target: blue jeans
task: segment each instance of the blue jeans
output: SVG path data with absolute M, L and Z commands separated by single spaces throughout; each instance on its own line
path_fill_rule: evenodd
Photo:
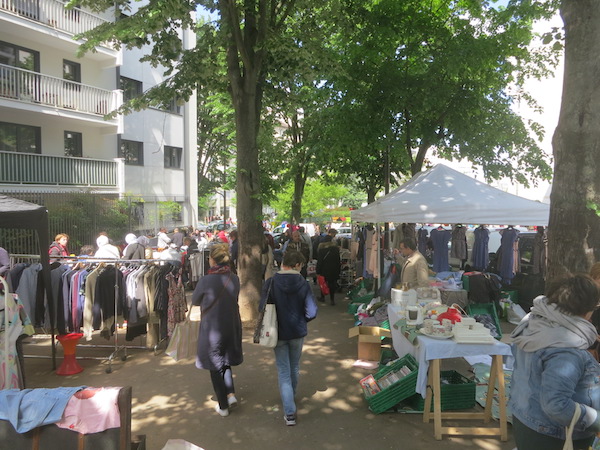
M 285 415 L 292 415 L 296 413 L 295 396 L 299 375 L 299 363 L 302 352 L 304 338 L 299 338 L 290 340 L 279 340 L 274 350 L 278 375 L 279 388 Z

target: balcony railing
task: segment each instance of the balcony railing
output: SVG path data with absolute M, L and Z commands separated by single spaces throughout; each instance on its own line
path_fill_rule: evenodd
M 0 97 L 14 99 L 30 103 L 36 103 L 103 116 L 117 108 L 117 92 L 102 89 L 22 69 L 11 66 L 0 64 Z
M 65 9 L 65 3 L 54 0 L 0 0 L 0 9 L 47 25 L 74 35 L 90 30 L 105 22 L 103 18 L 77 8 L 69 9 Z
M 118 191 L 118 161 L 112 161 L 70 157 L 62 157 L 27 153 L 9 152 L 0 152 L 0 184 L 12 184 L 25 185 L 29 184 L 97 188 L 113 188 Z

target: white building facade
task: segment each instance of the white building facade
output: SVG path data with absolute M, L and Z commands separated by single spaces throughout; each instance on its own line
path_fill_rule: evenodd
M 139 61 L 145 50 L 116 50 L 108 44 L 77 58 L 78 42 L 73 39 L 76 34 L 93 28 L 105 21 L 114 20 L 112 12 L 100 17 L 82 9 L 65 10 L 65 3 L 55 0 L 0 0 L 0 194 L 32 193 L 61 194 L 75 192 L 134 199 L 138 209 L 145 209 L 147 231 L 159 226 L 194 224 L 197 220 L 197 198 L 196 99 L 193 95 L 187 103 L 174 101 L 163 109 L 150 109 L 106 120 L 105 115 L 116 109 L 128 98 L 139 94 L 164 81 L 163 70 Z M 174 202 L 179 205 L 180 213 L 168 223 L 156 217 L 160 202 Z M 183 30 L 180 34 L 184 46 L 189 49 L 195 45 L 195 34 L 190 30 Z

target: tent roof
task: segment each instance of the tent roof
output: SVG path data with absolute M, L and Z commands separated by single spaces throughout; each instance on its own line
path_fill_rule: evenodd
M 518 225 L 547 225 L 549 217 L 549 205 L 507 193 L 471 178 L 442 164 L 438 164 L 429 170 L 416 175 L 403 185 L 372 203 L 351 213 L 352 221 L 361 222 L 444 223 L 482 224 L 497 225 L 509 224 Z
M 47 229 L 47 212 L 46 207 L 2 195 L 0 195 L 0 228 L 18 228 Z

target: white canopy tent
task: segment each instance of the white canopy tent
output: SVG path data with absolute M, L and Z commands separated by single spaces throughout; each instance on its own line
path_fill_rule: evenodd
M 547 226 L 549 218 L 549 205 L 504 192 L 452 169 L 442 164 L 438 164 L 429 170 L 416 175 L 407 182 L 387 195 L 364 207 L 351 212 L 352 221 L 373 223 L 390 222 L 415 223 L 451 223 L 499 225 L 508 224 L 528 226 Z

